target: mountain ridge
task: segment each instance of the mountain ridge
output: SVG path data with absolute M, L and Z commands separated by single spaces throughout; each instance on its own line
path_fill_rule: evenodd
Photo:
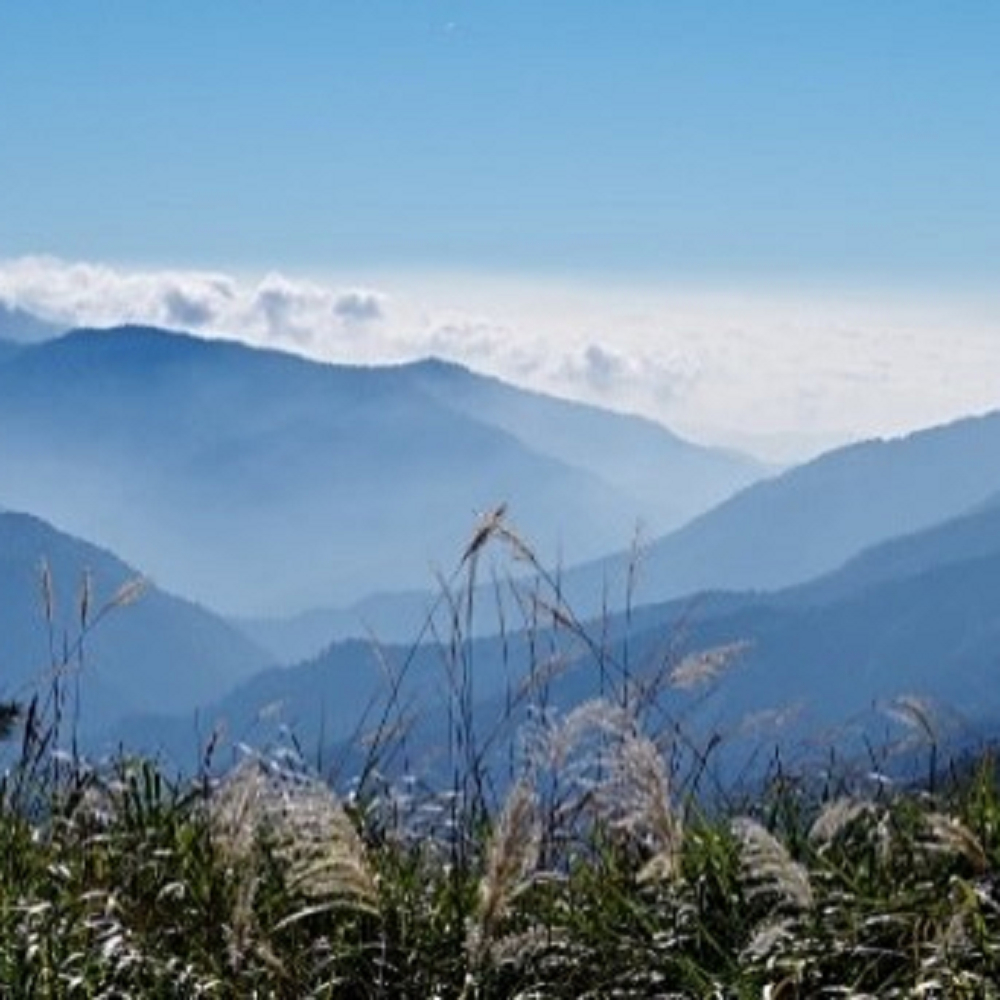
M 993 694 L 1000 657 L 1000 504 L 992 503 L 946 523 L 873 547 L 833 574 L 775 592 L 705 592 L 581 624 L 593 642 L 578 642 L 576 628 L 540 623 L 532 630 L 520 633 L 512 613 L 505 635 L 479 638 L 461 647 L 462 661 L 475 666 L 474 683 L 486 733 L 521 688 L 526 667 L 540 657 L 558 665 L 545 697 L 546 711 L 559 713 L 600 694 L 604 676 L 614 677 L 626 661 L 638 692 L 650 678 L 671 670 L 687 654 L 727 646 L 739 647 L 734 667 L 700 693 L 674 692 L 664 708 L 707 741 L 715 733 L 733 744 L 734 755 L 760 749 L 760 741 L 788 748 L 814 747 L 817 733 L 832 734 L 825 750 L 857 749 L 865 734 L 882 739 L 892 726 L 887 713 L 900 697 L 915 698 L 940 720 L 942 742 L 967 732 L 1000 719 L 1000 694 Z M 412 749 L 439 736 L 443 725 L 442 686 L 447 687 L 448 633 L 419 647 L 355 640 L 336 643 L 304 663 L 254 676 L 205 711 L 206 718 L 223 720 L 238 737 L 276 741 L 280 727 L 289 727 L 306 746 L 325 737 L 346 739 L 390 675 L 406 678 L 400 695 L 418 721 L 408 744 Z M 172 722 L 149 723 L 171 745 Z
M 641 554 L 642 600 L 657 601 L 704 589 L 778 589 L 832 571 L 863 549 L 892 537 L 919 530 L 958 515 L 1000 491 L 1000 410 L 896 437 L 851 444 L 745 488 L 683 527 L 646 545 Z M 563 581 L 572 599 L 591 609 L 587 595 L 601 589 L 607 580 L 624 580 L 631 554 L 620 554 L 566 570 Z
M 83 709 L 79 722 L 88 733 L 107 725 L 116 715 L 143 710 L 186 711 L 224 693 L 240 679 L 268 665 L 268 654 L 205 608 L 162 591 L 108 550 L 62 531 L 33 514 L 0 510 L 0 632 L 3 636 L 3 691 L 19 698 L 39 689 L 43 693 L 57 671 L 80 684 Z M 134 585 L 138 587 L 126 606 L 118 606 L 119 596 Z
M 991 507 L 1000 493 L 1000 410 L 899 436 L 851 444 L 748 486 L 675 531 L 609 557 L 557 568 L 563 595 L 581 617 L 622 608 L 628 602 L 653 605 L 701 591 L 732 590 L 780 590 L 834 572 L 865 549 L 972 513 L 977 506 Z M 328 613 L 332 639 L 344 636 L 353 623 L 355 636 L 362 624 L 385 638 L 398 639 L 414 633 L 435 599 L 426 591 L 422 598 L 413 593 L 370 595 L 350 608 Z M 301 649 L 287 628 L 262 628 L 259 641 Z M 483 629 L 497 628 L 497 622 L 484 617 Z
M 172 588 L 229 612 L 293 611 L 328 603 L 349 603 L 376 589 L 406 589 L 426 584 L 433 561 L 457 548 L 474 514 L 508 500 L 548 558 L 558 551 L 596 554 L 610 550 L 630 535 L 644 503 L 592 471 L 536 451 L 503 428 L 434 398 L 411 366 L 336 366 L 269 349 L 142 326 L 99 331 L 82 329 L 21 351 L 0 364 L 0 495 L 105 545 L 154 572 Z M 745 479 L 746 468 L 733 463 L 733 486 Z

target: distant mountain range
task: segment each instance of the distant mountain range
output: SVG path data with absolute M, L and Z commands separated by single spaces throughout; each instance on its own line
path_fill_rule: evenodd
M 286 354 L 146 328 L 128 327 L 107 331 L 81 330 L 0 356 L 0 498 L 119 552 L 170 588 L 229 612 L 273 614 L 351 602 L 371 592 L 427 586 L 435 565 L 450 564 L 479 512 L 506 501 L 545 559 L 593 557 L 623 545 L 641 519 L 658 532 L 674 526 L 762 474 L 761 467 L 741 456 L 696 447 L 643 420 L 530 394 L 437 361 L 374 369 L 321 364 Z
M 919 695 L 970 720 L 1000 720 L 1000 689 L 995 682 L 1000 673 L 1000 496 L 995 496 L 967 514 L 865 550 L 836 571 L 800 585 L 770 593 L 711 593 L 663 607 L 641 609 L 632 620 L 639 633 L 662 628 L 671 622 L 684 629 L 685 641 L 698 648 L 736 641 L 750 642 L 738 669 L 720 685 L 721 700 L 742 712 L 796 703 L 805 707 L 809 720 L 832 726 L 901 695 Z
M 732 494 L 737 480 L 743 485 L 760 476 L 764 469 L 736 452 L 695 446 L 651 421 L 563 400 L 515 387 L 498 379 L 474 374 L 457 365 L 431 360 L 410 369 L 415 384 L 451 409 L 501 429 L 541 454 L 584 470 L 639 500 L 648 522 L 642 527 L 657 532 L 682 524 Z
M 79 690 L 81 731 L 94 735 L 123 715 L 152 711 L 178 713 L 190 728 L 194 709 L 228 692 L 236 683 L 267 666 L 267 655 L 230 626 L 204 609 L 149 586 L 125 605 L 102 611 L 131 582 L 139 578 L 136 571 L 106 551 L 61 532 L 33 516 L 0 511 L 0 698 L 28 701 L 34 693 L 47 694 L 57 673 L 73 698 Z
M 925 739 L 1000 726 L 1000 477 L 1000 412 L 834 451 L 771 478 L 741 456 L 697 448 L 646 421 L 529 393 L 436 360 L 379 369 L 323 365 L 285 354 L 140 327 L 110 331 L 78 331 L 41 344 L 0 344 L 0 503 L 45 517 L 106 547 L 99 550 L 30 516 L 0 512 L 0 634 L 5 639 L 1 697 L 20 697 L 62 661 L 79 671 L 86 731 L 180 756 L 193 753 L 195 708 L 204 734 L 219 722 L 232 739 L 265 743 L 290 730 L 307 746 L 340 748 L 393 677 L 401 677 L 400 698 L 415 714 L 409 749 L 427 748 L 447 730 L 448 661 L 460 656 L 474 683 L 476 713 L 484 725 L 513 705 L 526 664 L 552 669 L 547 708 L 562 711 L 627 675 L 634 681 L 673 669 L 685 653 L 723 646 L 740 650 L 726 675 L 703 691 L 669 690 L 661 708 L 705 738 L 733 748 L 730 763 L 761 737 L 788 747 L 872 746 L 917 704 Z M 479 512 L 502 502 L 551 575 L 539 582 L 522 559 L 513 580 L 490 578 L 504 568 L 484 556 L 470 618 L 454 593 L 423 590 L 432 566 L 454 571 Z M 81 579 L 89 570 L 94 608 L 134 574 L 108 547 L 176 590 L 244 616 L 225 623 L 205 609 L 155 591 L 106 618 L 76 653 Z M 578 556 L 618 550 L 643 514 L 654 539 L 640 551 L 564 566 Z M 330 640 L 370 624 L 375 637 L 414 638 L 436 599 L 438 612 L 422 643 Z M 47 623 L 39 593 L 39 564 L 50 565 L 57 610 Z M 568 605 L 585 624 L 584 635 L 553 609 Z M 473 631 L 471 641 L 455 643 L 455 626 Z M 340 604 L 346 612 L 305 611 Z
M 503 715 L 530 664 L 559 665 L 546 697 L 547 711 L 563 711 L 600 693 L 603 681 L 621 682 L 624 663 L 634 683 L 671 672 L 690 653 L 739 644 L 731 665 L 719 679 L 693 691 L 669 689 L 660 706 L 706 746 L 717 736 L 731 775 L 752 755 L 777 746 L 790 755 L 804 750 L 822 756 L 856 753 L 868 743 L 873 754 L 887 746 L 907 720 L 922 741 L 939 740 L 942 748 L 970 734 L 995 730 L 1000 718 L 1000 495 L 960 517 L 866 550 L 838 570 L 799 586 L 772 592 L 708 592 L 666 604 L 645 606 L 586 625 L 586 643 L 573 629 L 554 627 L 477 640 L 459 651 L 473 667 L 477 712 L 484 734 Z M 400 698 L 413 722 L 406 752 L 417 756 L 439 745 L 448 724 L 444 707 L 450 682 L 447 665 L 456 654 L 446 635 L 422 647 L 382 646 L 358 641 L 336 644 L 307 664 L 259 674 L 207 709 L 205 719 L 223 720 L 234 737 L 265 746 L 287 728 L 307 747 L 340 747 L 393 676 L 405 676 Z M 137 729 L 167 748 L 177 747 L 178 721 L 145 719 Z
M 635 550 L 559 570 L 561 592 L 581 617 L 623 608 L 628 603 L 656 603 L 705 590 L 776 590 L 831 572 L 865 548 L 957 516 L 1000 493 L 1000 411 L 891 439 L 869 441 L 830 451 L 812 461 L 750 485 L 682 527 Z M 400 640 L 414 634 L 434 603 L 433 593 L 376 594 L 348 609 L 283 620 L 245 622 L 246 631 L 282 659 L 322 649 L 324 629 L 329 639 L 363 633 L 362 625 L 380 638 Z M 480 627 L 487 632 L 497 627 L 497 618 L 482 614 Z M 629 593 L 629 576 L 634 576 L 634 592 Z M 484 593 L 481 604 L 489 606 L 489 595 Z
M 641 554 L 638 597 L 643 601 L 658 601 L 706 589 L 777 589 L 832 571 L 865 548 L 895 536 L 917 531 L 962 514 L 1000 491 L 1000 415 L 999 411 L 891 439 L 868 441 L 834 450 L 770 479 L 753 484 L 681 528 L 649 544 Z M 620 594 L 632 554 L 624 553 L 567 571 L 563 581 L 567 594 L 583 608 L 594 609 L 594 597 L 611 580 Z

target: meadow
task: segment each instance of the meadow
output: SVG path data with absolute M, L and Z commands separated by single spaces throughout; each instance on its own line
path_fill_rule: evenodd
M 73 657 L 55 663 L 46 691 L 4 711 L 5 770 L 0 788 L 0 981 L 7 996 L 72 997 L 646 998 L 1000 997 L 1000 785 L 991 752 L 948 763 L 929 745 L 923 780 L 904 783 L 850 769 L 801 774 L 775 760 L 755 784 L 720 800 L 700 785 L 712 746 L 691 747 L 681 719 L 666 724 L 654 710 L 654 688 L 609 670 L 603 694 L 561 711 L 547 704 L 544 664 L 526 665 L 529 680 L 517 696 L 531 701 L 516 728 L 477 732 L 470 665 L 463 660 L 478 558 L 496 540 L 530 561 L 531 553 L 497 516 L 484 522 L 463 555 L 461 585 L 446 594 L 454 626 L 441 687 L 450 709 L 441 747 L 446 764 L 430 776 L 399 766 L 406 749 L 405 707 L 389 694 L 360 733 L 355 770 L 333 781 L 300 746 L 243 750 L 237 763 L 220 771 L 207 744 L 198 774 L 179 776 L 155 760 L 121 751 L 101 761 L 89 761 L 73 747 Z M 676 663 L 658 683 L 693 688 L 723 669 L 730 650 L 710 650 Z M 134 587 L 80 618 L 87 628 L 139 597 Z M 585 630 L 566 608 L 549 607 L 566 628 Z

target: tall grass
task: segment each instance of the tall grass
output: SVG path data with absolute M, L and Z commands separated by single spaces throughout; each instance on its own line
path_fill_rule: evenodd
M 780 774 L 740 809 L 707 809 L 698 781 L 710 766 L 712 746 L 697 746 L 680 719 L 662 714 L 656 694 L 667 686 L 689 692 L 714 681 L 739 649 L 733 646 L 664 661 L 652 675 L 591 634 L 562 602 L 557 578 L 546 575 L 499 510 L 482 522 L 443 598 L 452 624 L 440 639 L 447 712 L 446 767 L 426 776 L 401 772 L 406 662 L 391 672 L 386 703 L 373 713 L 357 779 L 338 793 L 293 757 L 265 758 L 250 754 L 224 778 L 170 779 L 154 761 L 123 756 L 95 765 L 61 747 L 59 690 L 47 715 L 37 705 L 14 723 L 18 750 L 0 785 L 0 994 L 17 997 L 561 998 L 596 997 L 1000 997 L 1000 799 L 994 762 L 988 754 L 930 789 L 823 795 Z M 498 542 L 537 571 L 533 593 L 522 601 L 534 656 L 500 717 L 487 723 L 477 714 L 473 617 L 483 554 Z M 560 712 L 548 696 L 566 649 L 553 647 L 551 629 L 561 630 L 600 680 L 596 697 Z

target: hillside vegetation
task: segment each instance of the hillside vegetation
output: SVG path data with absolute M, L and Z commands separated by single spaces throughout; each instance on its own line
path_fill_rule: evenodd
M 349 769 L 335 774 L 290 739 L 263 752 L 244 749 L 234 765 L 217 773 L 215 737 L 208 739 L 195 777 L 173 778 L 152 760 L 123 754 L 95 764 L 66 751 L 65 686 L 28 703 L 8 734 L 8 763 L 0 788 L 0 983 L 18 996 L 580 998 L 1000 997 L 1000 791 L 991 753 L 948 766 L 932 741 L 911 745 L 913 771 L 925 781 L 898 786 L 878 766 L 892 755 L 878 747 L 860 769 L 831 757 L 823 770 L 796 772 L 776 758 L 752 787 L 722 789 L 711 784 L 714 741 L 701 742 L 682 715 L 664 713 L 660 694 L 669 687 L 697 701 L 741 651 L 732 645 L 673 660 L 657 676 L 640 678 L 614 657 L 605 658 L 602 693 L 574 705 L 556 706 L 549 697 L 559 667 L 538 650 L 499 724 L 484 729 L 475 710 L 474 644 L 467 639 L 481 553 L 496 538 L 533 558 L 498 514 L 483 522 L 467 549 L 448 599 L 455 615 L 437 686 L 448 712 L 437 728 L 439 767 L 412 762 L 410 706 L 396 677 L 388 696 L 362 719 Z M 570 609 L 550 602 L 548 611 L 585 642 L 587 634 Z
M 100 996 L 478 998 L 543 997 L 991 997 L 1000 995 L 1000 797 L 990 756 L 936 793 L 828 785 L 816 791 L 775 773 L 758 798 L 706 814 L 670 767 L 671 747 L 647 734 L 636 715 L 611 701 L 589 703 L 534 732 L 531 751 L 502 802 L 491 800 L 485 773 L 463 767 L 449 787 L 428 787 L 415 775 L 387 785 L 372 766 L 343 798 L 287 754 L 280 759 L 251 756 L 220 781 L 171 782 L 149 761 L 122 757 L 98 768 L 51 754 L 38 718 L 29 718 L 19 757 L 0 784 L 0 981 L 11 995 L 46 997 Z

